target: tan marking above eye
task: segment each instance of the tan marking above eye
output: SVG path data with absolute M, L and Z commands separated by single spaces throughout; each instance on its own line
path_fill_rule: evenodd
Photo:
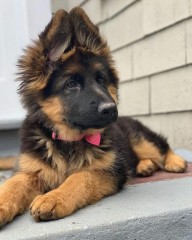
M 92 66 L 94 70 L 103 70 L 104 68 L 103 69 L 103 64 L 102 64 L 99 62 L 95 63 L 94 62 Z
M 72 76 L 76 74 L 82 75 L 80 74 L 83 73 L 85 71 L 83 67 L 81 65 L 73 64 L 69 64 L 68 66 L 67 64 L 67 69 L 65 71 L 65 75 L 70 76 Z

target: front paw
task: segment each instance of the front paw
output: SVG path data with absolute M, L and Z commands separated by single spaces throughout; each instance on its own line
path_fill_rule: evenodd
M 4 225 L 9 222 L 11 222 L 16 214 L 15 213 L 16 206 L 14 206 L 14 204 L 9 202 L 6 198 L 4 202 L 2 198 L 1 200 L 0 205 L 0 227 Z
M 58 219 L 62 218 L 70 214 L 70 212 L 68 208 L 62 197 L 62 193 L 61 193 L 58 191 L 53 191 L 44 195 L 40 195 L 35 198 L 30 207 L 30 212 L 33 217 L 36 221 L 46 221 Z

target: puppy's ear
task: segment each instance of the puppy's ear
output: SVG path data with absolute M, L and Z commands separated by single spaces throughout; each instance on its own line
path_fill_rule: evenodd
M 58 10 L 53 17 L 51 21 L 46 27 L 45 29 L 39 36 L 44 48 L 44 53 L 48 56 L 49 60 L 54 61 L 58 60 L 63 53 L 64 52 L 66 52 L 69 47 L 71 43 L 72 31 L 72 27 L 70 22 L 69 15 L 66 11 L 62 10 Z
M 39 35 L 39 39 L 35 41 L 25 49 L 23 54 L 18 61 L 18 79 L 21 83 L 19 88 L 19 92 L 22 96 L 23 102 L 25 106 L 31 106 L 33 102 L 34 107 L 37 100 L 35 96 L 39 90 L 41 90 L 45 87 L 50 76 L 56 67 L 57 62 L 63 53 L 68 52 L 72 46 L 71 42 L 72 36 L 72 26 L 69 18 L 69 14 L 63 10 L 59 10 L 53 17 L 51 21 L 47 26 L 43 32 Z
M 98 27 L 93 24 L 82 8 L 78 7 L 76 7 L 72 9 L 69 14 L 71 22 L 72 22 L 74 30 L 76 42 L 76 44 L 82 47 L 92 51 L 98 51 L 102 49 L 107 47 L 107 45 L 106 41 L 103 40 L 99 33 Z

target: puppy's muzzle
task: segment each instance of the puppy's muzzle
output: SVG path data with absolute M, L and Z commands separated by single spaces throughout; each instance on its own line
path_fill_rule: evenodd
M 117 108 L 115 103 L 111 102 L 109 103 L 101 103 L 98 107 L 98 111 L 102 118 L 104 118 L 108 119 L 112 118 L 112 119 L 117 117 Z

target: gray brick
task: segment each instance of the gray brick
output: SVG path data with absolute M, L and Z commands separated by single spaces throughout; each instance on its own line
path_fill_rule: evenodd
M 104 1 L 103 2 L 102 16 L 102 20 L 103 20 L 112 16 L 118 12 L 123 9 L 127 6 L 134 2 L 139 1 L 137 0 L 119 0 L 121 1 L 113 0 L 106 0 Z
M 192 15 L 192 0 L 189 0 L 190 8 L 190 15 Z
M 119 50 L 120 51 L 115 52 L 112 54 L 114 59 L 115 60 L 117 69 L 119 73 L 120 81 L 128 80 L 132 79 L 133 75 L 132 68 L 133 68 L 132 59 L 132 47 L 127 47 L 127 48 Z
M 153 32 L 170 25 L 189 16 L 190 16 L 190 5 L 189 0 L 169 0 L 165 1 L 159 0 L 143 0 L 143 17 L 144 33 L 147 34 Z
M 191 125 L 192 121 L 192 112 L 188 112 L 184 113 L 180 113 L 164 114 L 160 115 L 136 117 L 139 120 L 149 127 L 153 130 L 164 135 L 164 136 L 168 138 L 169 145 L 173 148 L 178 148 L 191 149 L 192 147 L 192 129 Z
M 109 21 L 100 25 L 102 29 L 102 31 L 106 37 L 111 48 L 113 50 L 129 43 L 141 38 L 143 36 L 142 21 L 142 3 L 140 0 L 139 2 L 133 5 L 117 16 Z
M 127 115 L 131 116 L 139 114 L 148 114 L 149 112 L 149 80 L 150 79 L 146 78 L 141 80 L 124 83 L 119 85 L 119 95 L 120 99 L 119 104 L 119 114 L 122 115 Z
M 187 63 L 192 63 L 192 20 L 190 20 L 186 22 L 187 40 L 186 55 L 187 53 Z
M 175 111 L 192 110 L 192 66 L 188 66 L 190 67 L 186 67 L 161 74 L 155 76 L 151 78 L 151 101 L 152 113 L 171 112 Z
M 63 10 L 63 8 L 67 10 L 68 10 L 68 5 L 65 1 L 64 3 L 63 0 L 56 0 L 58 1 L 53 0 L 51 1 L 52 7 L 52 11 L 55 13 L 57 10 L 62 8 Z
M 77 6 L 84 2 L 84 0 L 69 0 L 71 1 L 67 1 L 69 11 L 71 8 L 72 8 Z M 63 1 L 64 0 L 62 0 L 62 1 Z M 89 0 L 89 1 L 90 1 L 91 0 Z
M 90 0 L 88 1 L 82 6 L 83 8 L 91 19 L 91 21 L 95 24 L 97 24 L 101 19 L 102 8 L 101 7 L 101 1 L 95 0 L 97 1 L 93 0 Z
M 59 9 L 65 9 L 66 11 L 70 11 L 71 9 L 72 8 L 79 5 L 80 4 L 85 0 L 72 0 L 68 1 L 60 0 L 52 0 L 52 6 L 53 12 L 55 12 Z
M 173 0 L 174 8 L 174 22 L 176 22 L 186 18 L 190 16 L 191 16 L 191 12 L 190 9 L 191 5 L 190 1 L 192 0 Z
M 133 45 L 133 59 L 134 77 L 140 77 L 145 76 L 173 68 L 180 66 L 185 64 L 185 23 L 180 23 L 178 25 L 149 37 Z

